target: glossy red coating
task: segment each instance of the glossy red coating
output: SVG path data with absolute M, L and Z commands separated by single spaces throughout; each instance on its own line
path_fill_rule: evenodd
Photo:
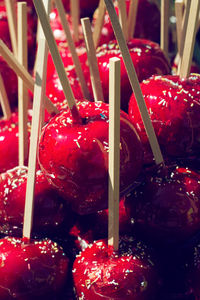
M 115 300 L 120 299 L 141 300 L 154 299 L 155 295 L 155 289 L 159 287 L 157 275 L 157 269 L 154 261 L 148 252 L 148 248 L 141 243 L 134 240 L 134 238 L 126 238 L 128 237 L 120 239 L 119 251 L 115 252 L 112 247 L 107 245 L 107 241 L 101 240 L 95 242 L 78 255 L 73 266 L 73 275 L 76 292 L 79 299 L 109 299 Z
M 7 226 L 7 228 L 11 228 L 14 226 L 19 228 L 23 228 L 23 223 L 25 200 L 26 189 L 27 179 L 27 167 L 17 167 L 0 175 L 0 226 Z M 54 230 L 62 224 L 64 220 L 65 214 L 65 207 L 62 199 L 55 190 L 48 182 L 41 171 L 37 171 L 36 176 L 35 188 L 34 203 L 34 208 L 33 229 L 38 231 Z
M 145 182 L 140 187 L 136 188 L 133 194 L 125 202 L 127 213 L 131 216 L 136 227 L 146 236 L 150 239 L 161 242 L 173 242 L 177 243 L 182 241 L 186 241 L 189 237 L 193 236 L 200 228 L 200 175 L 197 173 L 187 168 L 175 167 L 167 170 L 168 172 L 166 176 L 158 173 L 153 174 L 148 174 Z
M 142 92 L 157 136 L 163 154 L 167 156 L 180 157 L 186 157 L 190 155 L 198 154 L 200 150 L 200 121 L 199 117 L 200 111 L 200 74 L 191 74 L 187 79 L 181 79 L 177 76 L 153 76 L 149 79 L 142 82 L 141 85 Z M 136 127 L 141 138 L 144 147 L 146 151 L 146 156 L 145 161 L 152 161 L 152 155 L 149 149 L 149 145 L 142 121 L 136 103 L 134 95 L 132 95 L 129 104 L 129 115 L 133 123 Z
M 12 113 L 10 120 L 0 119 L 0 157 L 4 159 L 0 159 L 0 172 L 4 172 L 18 165 L 18 114 L 16 113 Z M 28 125 L 28 131 L 30 134 L 30 124 L 29 122 Z M 31 118 L 30 113 L 28 117 L 29 121 L 30 122 Z
M 18 82 L 17 77 L 15 73 L 8 65 L 2 57 L 1 55 L 0 58 L 0 73 L 2 77 L 5 87 L 9 102 L 12 107 L 16 107 L 17 103 L 18 91 Z
M 80 3 L 80 13 L 81 17 L 87 17 L 91 16 L 91 15 L 98 5 L 99 4 L 99 0 L 91 0 L 93 1 L 89 0 L 81 0 Z M 65 8 L 65 10 L 69 12 L 70 10 L 70 0 L 63 0 L 63 4 Z
M 49 99 L 54 103 L 59 110 L 66 109 L 68 106 L 67 101 L 62 88 L 58 75 L 56 71 L 55 70 L 51 78 L 47 81 L 46 90 L 46 94 Z M 80 86 L 79 81 L 76 75 L 75 68 L 73 65 L 69 65 L 65 67 L 66 74 L 69 80 L 69 82 L 71 86 L 73 94 L 75 98 L 76 99 L 80 101 L 83 99 L 83 94 Z
M 164 54 L 160 48 L 158 44 L 147 40 L 137 39 L 131 39 L 127 44 L 138 78 L 140 82 L 145 79 L 149 78 L 152 74 L 162 75 L 170 73 L 170 66 Z M 116 40 L 113 40 L 108 43 L 98 47 L 96 52 L 101 80 L 104 96 L 105 101 L 108 102 L 109 96 L 109 59 L 113 57 L 118 57 L 121 61 L 121 108 L 127 111 L 128 105 L 129 100 L 132 93 L 132 90 L 126 70 L 118 44 Z M 82 63 L 87 60 L 85 53 L 79 57 Z M 89 82 L 89 70 L 87 64 L 84 68 L 87 77 Z M 91 89 L 91 83 L 90 86 Z
M 76 238 L 75 242 L 79 250 L 83 250 L 86 244 L 92 243 L 94 241 L 100 239 L 107 238 L 108 232 L 108 208 L 89 215 L 77 216 L 77 220 L 73 227 L 71 228 L 70 233 L 72 236 Z M 119 231 L 121 235 L 131 233 L 132 227 L 131 221 L 131 217 L 127 214 L 125 206 L 125 198 L 123 197 L 119 203 Z
M 0 300 L 9 300 L 13 299 L 22 300 L 45 299 L 51 299 L 52 296 L 62 288 L 66 281 L 69 260 L 68 259 L 62 250 L 62 248 L 50 240 L 46 239 L 42 241 L 34 240 L 30 242 L 26 242 L 21 239 L 7 237 L 0 240 Z
M 61 193 L 72 205 L 73 209 L 80 214 L 86 214 L 94 212 L 107 207 L 108 203 L 107 195 L 108 175 L 108 113 L 109 109 L 108 104 L 100 102 L 86 102 L 78 103 L 78 107 L 83 123 L 79 125 L 73 121 L 69 110 L 64 110 L 53 118 L 49 122 L 42 132 L 39 144 L 39 162 L 42 170 L 47 178 Z M 120 182 L 121 191 L 134 181 L 141 170 L 143 154 L 141 150 L 141 144 L 139 139 L 126 114 L 121 111 L 121 132 L 120 175 L 121 173 Z
M 10 48 L 11 48 L 11 44 L 9 30 L 8 26 L 7 15 L 5 6 L 4 1 L 0 1 L 0 40 L 1 38 L 3 42 Z
M 158 42 L 159 44 L 160 34 L 160 10 L 158 6 L 154 1 L 148 0 L 139 0 L 138 7 L 136 22 L 134 37 L 137 38 L 147 39 L 153 41 Z M 106 11 L 106 14 L 104 20 L 104 24 L 102 30 L 100 39 L 99 44 L 100 45 L 107 43 L 115 38 L 114 34 L 108 13 Z M 126 0 L 126 4 L 127 12 L 128 14 L 129 10 L 130 0 Z M 94 14 L 93 25 L 95 24 L 95 21 L 98 15 L 96 10 Z M 114 3 L 117 15 L 119 14 L 117 5 L 117 1 L 114 2 Z

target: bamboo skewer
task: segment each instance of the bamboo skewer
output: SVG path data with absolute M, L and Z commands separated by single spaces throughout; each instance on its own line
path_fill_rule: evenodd
M 11 41 L 12 47 L 13 52 L 16 57 L 17 57 L 18 53 L 17 46 L 17 23 L 16 12 L 15 8 L 16 2 L 15 0 L 5 0 L 6 9 L 7 13 L 9 29 Z
M 180 57 L 178 67 L 178 76 L 180 73 L 180 68 L 182 64 L 183 54 L 184 45 L 185 41 L 186 33 L 189 17 L 190 8 L 191 0 L 190 1 L 186 1 L 185 4 L 185 8 L 183 17 L 182 26 L 181 39 L 180 44 L 179 55 Z
M 10 119 L 12 113 L 11 112 L 10 106 L 7 94 L 3 80 L 1 74 L 0 75 L 0 101 L 3 113 L 4 118 L 6 119 Z
M 123 59 L 128 75 L 131 85 L 135 95 L 136 99 L 141 115 L 147 135 L 149 139 L 150 145 L 157 165 L 162 164 L 164 165 L 164 160 L 158 143 L 152 123 L 150 118 L 148 112 L 142 93 L 138 79 L 131 58 L 127 45 L 122 32 L 121 27 L 119 23 L 118 18 L 113 5 L 112 0 L 104 0 L 110 17 L 111 21 L 115 34 L 117 40 L 122 54 Z
M 72 19 L 73 29 L 74 35 L 74 39 L 76 42 L 79 41 L 79 32 L 78 27 L 79 29 L 80 12 L 80 0 L 70 0 L 70 11 Z
M 121 25 L 122 31 L 126 40 L 128 39 L 127 22 L 127 18 L 126 5 L 126 1 L 124 0 L 119 0 L 118 2 L 119 16 L 119 20 Z
M 32 77 L 24 67 L 18 61 L 9 49 L 3 42 L 4 41 L 0 40 L 0 53 L 5 60 L 8 64 L 16 73 L 16 74 L 22 78 L 27 88 L 33 92 L 34 90 L 34 80 Z M 53 113 L 57 114 L 59 111 L 51 101 L 46 97 L 45 98 L 45 106 L 48 111 L 51 115 Z
M 164 52 L 167 57 L 168 57 L 168 46 L 169 48 L 168 42 L 169 36 L 168 38 L 169 26 L 169 0 L 161 0 L 161 27 L 160 32 L 161 36 L 160 37 L 160 46 L 161 48 Z
M 90 94 L 89 90 L 87 86 L 81 66 L 80 61 L 77 54 L 76 50 L 69 27 L 69 25 L 67 21 L 66 16 L 64 9 L 64 7 L 61 0 L 55 0 L 55 2 L 61 21 L 66 37 L 68 44 L 72 57 L 75 68 L 76 73 L 78 78 L 79 78 L 80 83 L 84 98 L 90 100 L 91 97 Z
M 188 24 L 187 28 L 185 41 L 182 59 L 179 76 L 182 78 L 186 78 L 189 76 L 190 72 L 191 65 L 194 48 L 196 34 L 196 30 L 198 23 L 199 14 L 200 6 L 200 1 L 195 0 L 191 0 L 191 5 L 189 15 Z
M 37 146 L 38 142 L 42 119 L 41 113 L 42 111 L 42 107 L 44 99 L 46 80 L 46 60 L 43 58 L 48 55 L 48 50 L 45 39 L 40 39 L 38 46 L 38 51 L 40 55 L 40 61 L 38 61 L 38 66 L 36 69 L 36 77 L 34 93 L 33 112 L 31 132 L 30 147 L 28 169 L 28 174 L 26 194 L 25 211 L 24 216 L 23 237 L 30 239 L 31 235 L 33 215 L 34 205 L 34 192 L 35 184 L 36 162 Z
M 176 0 L 175 3 L 175 7 L 176 23 L 177 40 L 177 42 L 178 54 L 180 51 L 181 38 L 182 26 L 183 14 L 184 4 L 184 0 Z
M 91 77 L 91 80 L 93 89 L 94 97 L 95 101 L 104 101 L 103 93 L 100 76 L 98 67 L 98 63 L 97 61 L 95 48 L 93 42 L 91 27 L 89 18 L 84 18 L 80 20 L 83 28 L 84 37 L 87 53 Z
M 80 123 L 81 123 L 81 119 L 78 111 L 73 93 L 68 79 L 66 75 L 65 69 L 60 55 L 50 26 L 48 19 L 48 17 L 45 11 L 43 3 L 37 0 L 33 0 L 34 4 L 44 32 L 51 54 L 53 60 L 63 89 L 64 94 L 68 103 L 69 108 L 73 117 L 73 119 Z
M 134 37 L 135 28 L 137 16 L 138 6 L 139 0 L 130 0 L 130 5 L 128 17 L 128 40 L 129 40 Z
M 38 54 L 41 60 L 37 60 L 36 73 L 36 78 L 34 88 L 33 113 L 31 130 L 30 147 L 28 167 L 28 172 L 26 192 L 25 209 L 24 214 L 23 233 L 23 237 L 29 239 L 30 241 L 32 228 L 34 209 L 34 195 L 35 187 L 36 167 L 37 153 L 39 137 L 43 121 L 44 107 L 45 96 L 46 86 L 46 80 L 47 60 L 48 50 L 47 43 L 45 39 L 41 33 L 38 44 Z M 46 11 L 48 11 L 52 0 L 43 0 L 45 4 Z
M 93 37 L 94 45 L 95 49 L 96 49 L 99 43 L 101 32 L 103 26 L 105 14 L 106 12 L 106 8 L 104 2 L 104 0 L 100 0 L 98 8 L 98 14 L 96 19 L 93 33 Z
M 18 108 L 19 130 L 19 166 L 23 166 L 25 161 L 28 156 L 28 127 L 27 123 L 28 119 L 28 91 L 22 79 L 18 77 Z M 18 29 L 17 33 L 18 39 L 18 61 L 27 69 L 28 62 L 27 47 L 27 6 L 26 2 L 19 2 L 18 5 Z
M 111 58 L 109 62 L 109 125 L 109 203 L 108 234 L 108 244 L 112 246 L 117 252 L 119 243 L 119 209 L 120 187 L 120 79 L 120 59 L 116 58 Z

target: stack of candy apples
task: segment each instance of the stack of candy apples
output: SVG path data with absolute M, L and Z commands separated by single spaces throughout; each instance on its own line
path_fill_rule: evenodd
M 200 74 L 191 73 L 196 30 L 199 23 L 200 0 L 175 1 L 177 36 L 177 54 L 175 59 L 176 69 L 172 70 L 169 57 L 169 0 L 154 1 L 150 0 L 105 0 L 93 1 L 71 0 L 46 0 L 20 1 L 6 0 L 0 2 L 0 101 L 1 105 L 0 138 L 0 300 L 60 299 L 165 300 L 200 300 L 200 159 Z

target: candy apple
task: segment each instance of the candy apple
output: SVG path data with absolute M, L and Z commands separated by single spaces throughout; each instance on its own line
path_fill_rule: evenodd
M 55 70 L 51 78 L 47 81 L 46 90 L 46 94 L 48 98 L 52 101 L 59 110 L 65 109 L 68 107 L 66 98 L 65 97 L 60 80 L 56 71 Z M 69 66 L 65 67 L 66 74 L 68 78 L 75 98 L 80 101 L 83 99 L 83 95 L 80 84 L 75 71 L 75 67 L 72 65 L 67 65 Z
M 170 66 L 163 52 L 160 48 L 158 44 L 150 41 L 139 39 L 131 39 L 127 44 L 139 81 L 146 79 L 154 74 L 160 75 L 169 74 L 170 72 Z M 121 97 L 122 101 L 121 105 L 123 110 L 127 111 L 128 105 L 129 100 L 132 93 L 132 90 L 124 63 L 121 54 L 117 41 L 113 40 L 108 43 L 98 47 L 96 54 L 97 57 L 100 75 L 104 96 L 105 101 L 108 101 L 109 89 L 109 59 L 113 57 L 118 57 L 121 61 Z M 80 57 L 81 62 L 83 66 L 87 82 L 89 82 L 89 70 L 87 64 L 83 62 L 87 61 L 86 55 L 84 52 Z
M 50 240 L 46 239 L 42 241 L 33 240 L 30 243 L 23 240 L 24 239 L 6 237 L 6 238 L 0 240 L 0 300 L 7 300 L 14 299 L 21 300 L 46 299 L 52 299 L 55 294 L 61 290 L 66 282 L 68 266 L 69 261 L 60 246 Z
M 0 155 L 2 158 L 0 161 L 0 172 L 4 172 L 18 165 L 18 114 L 16 113 L 12 113 L 10 120 L 0 119 Z M 28 130 L 30 133 L 30 124 L 29 122 L 28 125 Z M 31 118 L 30 113 L 28 118 L 30 123 Z
M 108 139 L 109 105 L 98 101 L 97 103 L 86 101 L 78 104 L 78 108 L 83 122 L 80 124 L 73 120 L 69 109 L 63 111 L 50 120 L 46 127 L 44 127 L 40 138 L 39 147 L 39 162 L 42 170 L 47 178 L 71 204 L 74 210 L 80 214 L 88 214 L 106 208 L 108 203 L 107 197 L 108 193 Z M 133 182 L 141 171 L 143 154 L 140 141 L 126 114 L 121 112 L 120 174 L 120 189 L 122 191 Z
M 65 204 L 54 188 L 48 182 L 41 171 L 37 171 L 36 178 L 34 200 L 34 209 L 33 230 L 36 232 L 55 232 L 61 229 L 62 225 L 67 227 L 65 220 L 68 220 L 68 225 L 71 220 L 70 215 L 71 217 L 70 208 L 67 209 Z M 0 175 L 0 224 L 1 232 L 7 230 L 11 230 L 14 228 L 22 229 L 23 225 L 24 210 L 27 179 L 27 167 L 17 167 Z
M 125 203 L 127 212 L 132 219 L 136 229 L 146 237 L 160 243 L 179 243 L 185 241 L 190 237 L 197 233 L 200 228 L 200 175 L 197 173 L 187 168 L 173 167 L 165 170 L 166 174 L 164 174 L 159 170 L 154 173 L 147 174 L 146 179 L 140 187 L 136 188 L 134 192 L 127 198 Z
M 159 43 L 160 35 L 160 12 L 159 8 L 155 2 L 150 0 L 139 0 L 138 7 L 135 29 L 134 37 L 137 38 L 147 39 Z M 101 33 L 99 44 L 100 45 L 107 43 L 115 38 L 110 19 L 108 13 L 106 12 L 104 20 L 104 24 Z M 94 13 L 93 20 L 93 26 L 98 16 L 97 11 Z M 126 2 L 127 14 L 129 11 L 130 1 L 126 0 Z M 117 15 L 119 13 L 117 5 L 117 1 L 114 2 L 114 3 Z
M 99 240 L 88 247 L 77 256 L 73 266 L 73 275 L 75 287 L 78 298 L 90 300 L 91 299 L 127 299 L 136 300 L 155 299 L 156 289 L 158 290 L 159 286 L 158 273 L 156 265 L 151 256 L 148 247 L 137 241 L 133 238 L 124 237 L 120 240 L 118 252 L 113 250 L 112 246 L 108 246 L 106 240 Z
M 185 158 L 198 154 L 200 150 L 200 121 L 199 117 L 200 109 L 200 102 L 199 98 L 200 88 L 200 74 L 192 74 L 186 79 L 181 79 L 177 76 L 153 76 L 141 83 L 141 88 L 158 140 L 164 155 L 176 158 Z M 133 123 L 137 129 L 142 141 L 146 153 L 145 162 L 152 162 L 152 155 L 149 149 L 149 144 L 135 99 L 134 95 L 132 94 L 129 105 L 129 115 Z

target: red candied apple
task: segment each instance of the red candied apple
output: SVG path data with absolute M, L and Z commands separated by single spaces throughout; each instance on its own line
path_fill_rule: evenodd
M 57 9 L 54 9 L 50 14 L 50 22 L 51 28 L 53 32 L 54 37 L 58 46 L 66 47 L 67 46 L 67 42 L 65 33 L 63 29 L 62 23 L 61 23 Z M 70 15 L 68 14 L 66 14 L 66 19 L 68 23 L 69 27 L 72 37 L 74 37 L 74 32 L 72 23 L 72 19 Z M 79 41 L 76 41 L 75 44 L 77 46 L 81 43 L 83 42 L 83 32 L 81 24 L 80 23 L 78 28 L 79 36 Z
M 187 168 L 179 167 L 168 168 L 165 177 L 160 170 L 152 174 L 147 174 L 146 179 L 143 184 L 139 187 L 127 198 L 125 203 L 128 215 L 132 218 L 136 229 L 141 233 L 156 242 L 163 243 L 178 243 L 186 240 L 194 235 L 200 228 L 200 174 L 197 173 Z
M 94 11 L 97 7 L 99 2 L 99 0 L 91 0 L 93 1 L 87 0 L 81 0 L 79 1 L 80 5 L 80 16 L 83 17 L 87 17 L 91 16 Z M 63 0 L 63 4 L 64 6 L 66 11 L 69 12 L 70 10 L 70 0 Z
M 85 101 L 77 105 L 83 122 L 80 125 L 73 120 L 69 109 L 65 110 L 58 114 L 43 128 L 39 144 L 39 162 L 42 170 L 47 178 L 71 204 L 74 211 L 80 214 L 87 214 L 95 212 L 102 209 L 107 208 L 108 182 L 108 136 L 109 114 L 109 105 L 98 101 L 97 103 Z M 121 117 L 120 172 L 120 189 L 122 191 L 133 182 L 141 171 L 143 154 L 140 141 L 126 114 L 121 111 Z
M 10 120 L 0 119 L 0 157 L 2 158 L 0 161 L 0 173 L 4 172 L 18 165 L 18 114 L 16 113 L 12 113 Z M 30 132 L 30 123 L 31 117 L 29 113 L 28 118 L 29 122 L 28 123 L 28 132 Z
M 46 94 L 49 99 L 53 102 L 58 109 L 59 110 L 66 109 L 68 106 L 67 101 L 65 97 L 59 77 L 56 71 L 55 70 L 51 78 L 47 81 L 46 88 Z M 79 101 L 83 100 L 83 95 L 79 81 L 76 74 L 74 65 L 67 65 L 69 66 L 65 67 L 66 74 L 68 78 L 75 98 Z
M 14 228 L 22 229 L 23 225 L 24 210 L 27 179 L 27 167 L 17 167 L 0 175 L 0 224 L 1 232 L 7 230 L 11 230 Z M 48 182 L 41 171 L 37 171 L 36 176 L 34 200 L 34 207 L 33 230 L 37 232 L 54 232 L 61 229 L 61 227 L 64 223 L 65 219 L 68 214 L 68 223 L 71 220 L 70 215 L 66 210 L 66 206 L 62 199 L 54 188 Z
M 66 41 L 64 42 L 66 43 L 59 43 L 58 47 L 60 55 L 62 59 L 64 65 L 67 70 L 70 70 L 70 68 L 74 69 L 74 67 L 72 57 Z M 47 81 L 49 81 L 52 77 L 52 76 L 55 72 L 55 66 L 52 58 L 50 53 L 50 51 L 48 55 L 47 66 Z M 86 50 L 84 43 L 80 42 L 76 47 L 76 51 L 79 56 L 83 54 Z M 72 77 L 74 76 L 72 75 L 71 75 Z
M 55 294 L 61 290 L 66 283 L 69 259 L 68 259 L 60 246 L 50 240 L 46 239 L 42 241 L 33 240 L 29 243 L 21 239 L 7 237 L 0 240 L 0 300 L 8 300 L 15 299 L 19 300 L 52 299 Z
M 200 121 L 199 117 L 200 111 L 200 74 L 192 74 L 186 79 L 181 79 L 177 76 L 153 76 L 141 83 L 141 88 L 159 143 L 164 155 L 176 158 L 186 158 L 194 155 L 198 155 L 200 150 Z M 129 105 L 129 115 L 141 138 L 145 151 L 145 162 L 152 162 L 152 155 L 147 138 L 134 95 L 132 94 Z
M 134 36 L 135 38 L 139 38 L 146 39 L 159 43 L 160 37 L 160 11 L 158 6 L 154 1 L 148 0 L 139 0 L 138 7 Z M 115 37 L 110 20 L 108 13 L 106 12 L 104 20 L 104 24 L 102 28 L 99 44 L 100 45 L 107 43 L 111 40 L 113 40 Z M 97 16 L 98 18 L 97 10 L 94 14 L 93 19 L 93 26 L 95 23 Z M 126 2 L 127 14 L 129 11 L 130 1 L 126 0 Z M 114 2 L 114 3 L 117 15 L 119 14 L 118 10 L 117 1 Z
M 114 300 L 121 299 L 140 300 L 155 299 L 156 290 L 158 290 L 159 284 L 157 267 L 151 256 L 149 249 L 142 242 L 138 242 L 133 238 L 124 237 L 120 239 L 119 251 L 114 251 L 112 246 L 108 246 L 107 241 L 103 240 L 95 242 L 79 254 L 76 259 L 73 266 L 73 276 L 77 297 L 80 299 L 110 299 Z
M 170 66 L 167 59 L 158 44 L 150 41 L 139 39 L 132 39 L 127 43 L 131 56 L 138 78 L 140 82 L 154 74 L 160 75 L 169 74 L 170 72 Z M 132 90 L 127 73 L 121 54 L 117 41 L 113 40 L 108 43 L 98 47 L 96 52 L 98 63 L 100 75 L 104 96 L 105 101 L 108 101 L 109 89 L 109 59 L 113 57 L 118 57 L 121 61 L 121 97 L 122 101 L 121 105 L 123 110 L 127 111 L 128 105 L 129 100 L 132 93 Z M 87 80 L 89 82 L 89 70 L 87 65 L 84 66 L 84 62 L 87 61 L 85 53 L 79 56 L 82 63 Z

